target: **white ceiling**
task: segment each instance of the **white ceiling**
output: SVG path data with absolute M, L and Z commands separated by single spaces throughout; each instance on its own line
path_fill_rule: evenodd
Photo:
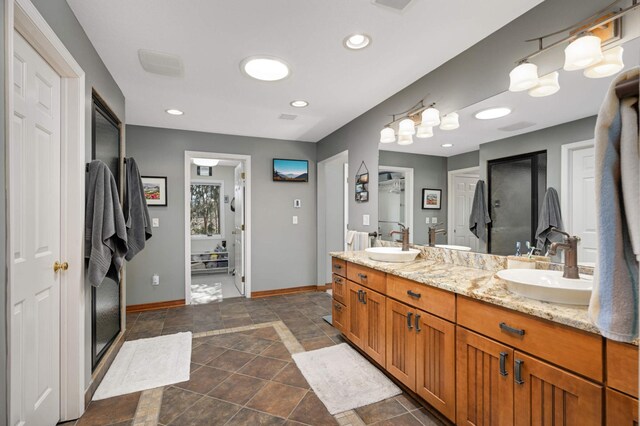
M 553 95 L 541 98 L 530 97 L 526 92 L 515 93 L 506 91 L 462 109 L 458 111 L 460 124 L 458 130 L 444 131 L 434 127 L 434 137 L 426 139 L 414 138 L 414 145 L 400 146 L 396 143 L 379 145 L 382 150 L 430 155 L 449 156 L 476 150 L 481 144 L 522 134 L 591 116 L 596 115 L 613 78 L 591 79 L 584 77 L 581 71 L 565 71 L 559 69 L 559 77 L 560 91 Z M 624 43 L 624 57 L 625 69 L 640 65 L 640 37 Z M 513 111 L 510 115 L 495 120 L 479 120 L 474 117 L 478 111 L 497 106 L 508 107 Z M 522 123 L 529 123 L 533 125 L 514 131 L 506 131 L 499 128 L 516 125 Z M 447 143 L 455 144 L 450 148 L 444 148 L 440 146 Z M 505 86 L 508 86 L 508 75 L 504 75 Z
M 160 127 L 316 142 L 479 41 L 541 2 L 541 0 L 490 0 L 478 1 L 456 0 L 415 0 L 401 13 L 373 5 L 370 0 L 134 0 L 67 0 L 79 21 L 126 97 L 127 123 Z M 241 74 L 239 65 L 243 58 L 259 54 L 274 55 L 287 61 L 292 67 L 292 75 L 283 81 L 271 83 L 255 81 Z M 184 78 L 163 77 L 145 72 L 138 61 L 138 48 L 180 55 L 185 65 Z M 355 32 L 365 32 L 373 38 L 372 44 L 361 51 L 349 51 L 342 46 L 343 37 Z M 306 99 L 311 105 L 303 109 L 292 108 L 288 103 L 295 99 Z M 166 108 L 180 108 L 186 114 L 179 117 L 166 115 Z M 295 121 L 277 119 L 283 113 L 300 115 Z

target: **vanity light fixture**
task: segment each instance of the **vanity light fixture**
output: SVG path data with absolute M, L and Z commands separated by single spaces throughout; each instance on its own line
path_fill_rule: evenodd
M 345 47 L 351 50 L 360 50 L 365 48 L 370 45 L 371 41 L 371 37 L 365 34 L 360 33 L 356 33 L 348 36 L 342 41 Z
M 581 70 L 596 64 L 603 59 L 603 55 L 601 47 L 601 41 L 599 37 L 590 34 L 586 34 L 578 38 L 569 44 L 565 49 L 565 57 L 564 70 L 569 71 Z
M 184 112 L 180 110 L 176 109 L 167 109 L 165 112 L 168 114 L 176 116 L 179 116 L 184 114 Z
M 476 119 L 483 120 L 487 120 L 500 118 L 510 114 L 512 109 L 505 107 L 494 107 L 496 108 L 491 108 L 480 111 L 474 115 Z
M 538 85 L 532 88 L 528 92 L 528 94 L 533 97 L 542 97 L 549 96 L 554 94 L 560 90 L 559 82 L 558 81 L 559 77 L 559 73 L 555 71 L 540 78 Z
M 434 137 L 434 126 L 440 125 L 440 129 L 445 130 L 451 130 L 459 128 L 459 117 L 457 113 L 453 112 L 447 115 L 441 117 L 439 111 L 435 107 L 435 103 L 425 105 L 425 97 L 412 107 L 403 112 L 392 115 L 392 121 L 386 124 L 380 132 L 380 143 L 391 143 L 396 142 L 396 136 L 398 136 L 397 143 L 400 145 L 408 145 L 414 142 L 413 135 L 420 139 Z
M 425 126 L 433 127 L 434 126 L 438 126 L 440 123 L 440 114 L 438 110 L 432 106 L 428 108 L 423 111 L 421 116 L 422 120 L 421 124 Z
M 509 91 L 516 92 L 527 90 L 535 87 L 538 83 L 538 78 L 537 65 L 527 62 L 523 62 L 514 68 L 509 74 L 510 82 Z
M 270 56 L 255 56 L 244 59 L 241 63 L 241 69 L 244 73 L 253 78 L 258 80 L 271 82 L 281 80 L 289 76 L 290 74 L 290 68 L 284 61 L 278 58 Z
M 451 143 L 444 143 L 446 144 L 442 144 L 441 147 L 448 148 L 455 146 Z
M 212 167 L 216 166 L 219 162 L 220 161 L 216 159 L 200 158 L 193 158 L 193 163 L 198 166 L 205 167 Z
M 442 117 L 441 123 L 439 128 L 442 130 L 453 130 L 459 128 L 459 117 L 457 113 L 453 112 Z
M 416 132 L 415 128 L 415 124 L 413 120 L 409 118 L 406 118 L 399 122 L 399 128 L 398 135 L 401 136 L 411 136 L 415 134 Z
M 583 73 L 585 77 L 592 78 L 604 78 L 616 74 L 624 68 L 623 57 L 623 52 L 624 50 L 622 46 L 617 46 L 603 53 L 604 58 L 600 62 L 585 69 Z
M 307 101 L 301 100 L 295 100 L 290 103 L 290 104 L 292 107 L 301 108 L 307 107 L 309 105 Z
M 380 133 L 380 142 L 383 143 L 392 143 L 396 142 L 395 132 L 392 128 L 387 126 L 387 127 L 383 128 Z
M 413 144 L 413 136 L 411 135 L 399 135 L 398 140 L 398 145 L 409 145 Z
M 422 124 L 421 125 L 417 127 L 416 136 L 418 138 L 428 138 L 433 137 L 434 133 L 433 132 L 433 127 Z

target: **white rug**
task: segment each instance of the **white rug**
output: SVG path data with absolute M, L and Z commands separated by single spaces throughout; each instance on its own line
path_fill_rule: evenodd
M 296 364 L 328 411 L 333 415 L 384 400 L 400 394 L 401 390 L 381 372 L 347 344 L 342 344 L 308 352 L 303 352 L 291 355 Z
M 190 364 L 192 341 L 192 332 L 181 333 L 125 342 L 116 357 L 94 395 L 93 401 L 181 382 L 188 381 L 190 377 Z

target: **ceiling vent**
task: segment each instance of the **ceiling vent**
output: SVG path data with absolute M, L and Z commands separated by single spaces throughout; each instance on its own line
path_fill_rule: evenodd
M 399 12 L 403 11 L 413 0 L 371 0 L 373 4 L 379 6 Z
M 172 77 L 182 77 L 184 74 L 184 69 L 182 60 L 179 56 L 170 54 L 141 49 L 138 52 L 138 56 L 141 64 L 144 70 L 150 73 Z
M 279 116 L 279 119 L 284 120 L 294 120 L 299 116 L 292 114 L 284 114 L 284 113 Z
M 537 124 L 532 122 L 523 121 L 521 122 L 516 123 L 503 127 L 497 129 L 499 130 L 509 132 L 520 130 L 530 127 L 534 126 Z

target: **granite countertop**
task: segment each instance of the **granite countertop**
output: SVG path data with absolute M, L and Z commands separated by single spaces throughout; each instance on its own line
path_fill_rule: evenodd
M 397 276 L 493 304 L 589 332 L 599 334 L 598 330 L 588 317 L 587 307 L 557 304 L 522 297 L 514 294 L 507 290 L 506 282 L 498 278 L 494 271 L 429 260 L 419 257 L 415 261 L 404 263 L 393 263 L 373 261 L 367 257 L 364 251 L 357 252 L 331 252 L 331 256 L 350 262 L 379 270 Z

